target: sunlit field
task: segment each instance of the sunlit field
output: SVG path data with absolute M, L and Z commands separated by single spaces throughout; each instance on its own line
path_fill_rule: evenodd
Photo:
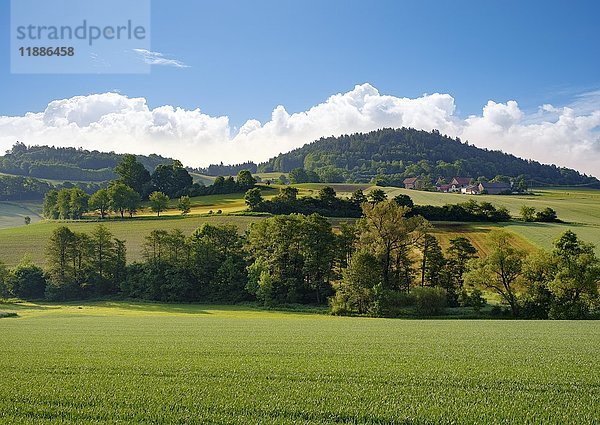
M 110 423 L 314 423 L 510 423 L 591 424 L 600 422 L 600 375 L 598 371 L 600 328 L 593 322 L 542 321 L 389 320 L 264 311 L 232 307 L 104 302 L 93 304 L 0 305 L 0 310 L 18 311 L 19 317 L 0 319 L 0 423 L 15 424 L 61 423 L 66 424 Z

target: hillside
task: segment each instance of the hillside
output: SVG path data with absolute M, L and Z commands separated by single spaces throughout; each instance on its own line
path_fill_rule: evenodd
M 428 176 L 433 179 L 440 177 L 448 179 L 456 176 L 483 177 L 491 179 L 498 175 L 515 177 L 524 175 L 530 186 L 569 185 L 600 187 L 600 181 L 594 177 L 584 175 L 575 170 L 522 159 L 506 153 L 479 148 L 441 134 L 437 131 L 429 132 L 409 128 L 393 129 L 388 128 L 371 132 L 323 138 L 287 153 L 275 157 L 264 163 L 259 165 L 258 172 L 288 172 L 298 167 L 328 175 L 341 176 L 347 181 L 366 182 L 379 175 L 385 175 L 385 182 L 389 185 L 399 186 L 405 177 Z
M 4 156 L 0 156 L 0 173 L 54 180 L 87 181 L 93 181 L 97 182 L 115 179 L 114 169 L 124 155 L 112 152 L 107 152 L 92 151 L 76 148 L 40 146 L 27 146 L 22 143 L 17 142 Z M 171 163 L 172 159 L 153 154 L 148 156 L 136 155 L 137 159 L 151 172 L 160 164 Z

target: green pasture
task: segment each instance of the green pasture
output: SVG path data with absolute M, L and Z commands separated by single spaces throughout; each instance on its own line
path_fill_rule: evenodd
M 514 233 L 519 247 L 527 251 L 540 247 L 548 249 L 552 247 L 552 243 L 560 234 L 569 229 L 573 230 L 584 240 L 596 244 L 596 251 L 600 256 L 600 191 L 552 189 L 536 191 L 534 195 L 520 196 L 473 196 L 424 192 L 394 188 L 385 188 L 390 197 L 402 193 L 410 195 L 417 204 L 429 204 L 438 205 L 461 202 L 473 199 L 506 206 L 516 216 L 522 204 L 532 205 L 539 209 L 551 206 L 566 223 L 527 223 L 516 221 L 496 224 L 490 223 L 435 223 L 436 234 L 444 247 L 452 237 L 463 236 L 468 237 L 483 255 L 486 251 L 485 237 L 491 229 L 501 227 Z M 160 218 L 146 208 L 133 219 L 117 220 L 113 218 L 103 221 L 116 236 L 127 241 L 129 261 L 140 259 L 142 239 L 154 229 L 181 228 L 187 235 L 204 222 L 236 224 L 242 232 L 247 229 L 250 223 L 262 218 L 257 217 L 225 215 L 246 209 L 242 193 L 196 197 L 191 199 L 192 207 L 191 216 L 183 218 L 176 208 L 177 200 L 171 200 L 171 209 L 162 213 Z M 40 203 L 18 204 L 0 202 L 0 260 L 9 265 L 16 265 L 26 253 L 35 263 L 44 264 L 44 248 L 53 229 L 64 224 L 77 231 L 91 231 L 98 221 L 90 220 L 75 222 L 51 222 L 45 221 L 25 226 L 23 220 L 24 215 L 29 215 L 34 223 L 39 220 Z M 315 195 L 323 184 L 298 184 L 301 195 Z M 341 194 L 349 193 L 357 188 L 367 189 L 367 185 L 333 184 L 334 188 Z M 279 186 L 262 186 L 263 196 L 268 199 L 278 193 Z M 332 218 L 332 224 L 337 225 L 343 221 L 354 221 Z M 206 216 L 212 209 L 214 216 Z M 216 214 L 219 209 L 224 215 Z
M 31 218 L 31 224 L 41 220 L 41 203 L 29 202 L 15 202 L 5 201 L 0 203 L 0 229 L 2 229 L 19 226 L 24 226 L 25 222 L 24 220 L 27 215 Z
M 536 246 L 548 249 L 552 247 L 552 243 L 560 234 L 569 229 L 577 233 L 580 238 L 596 245 L 596 251 L 600 256 L 600 190 L 586 189 L 552 189 L 534 190 L 532 195 L 480 195 L 476 196 L 447 193 L 428 192 L 395 188 L 384 188 L 390 198 L 399 194 L 408 194 L 416 204 L 444 205 L 465 202 L 471 199 L 481 202 L 486 201 L 498 206 L 505 206 L 515 218 L 519 217 L 521 205 L 526 205 L 534 207 L 539 211 L 547 207 L 553 208 L 564 223 L 527 223 L 515 221 L 494 225 L 512 231 Z M 473 227 L 478 225 L 465 225 Z
M 600 328 L 592 321 L 542 321 L 410 320 L 332 317 L 324 315 L 261 311 L 232 306 L 170 305 L 121 302 L 103 302 L 91 304 L 0 304 L 0 310 L 16 311 L 20 317 L 0 319 L 0 423 L 15 424 L 182 423 L 281 424 L 453 424 L 503 423 L 508 424 L 591 424 L 600 422 L 600 375 L 598 371 Z
M 206 186 L 208 186 L 213 184 L 216 177 L 212 176 L 203 175 L 203 174 L 194 173 L 190 173 L 193 179 L 193 182 L 196 183 L 202 184 Z
M 34 263 L 41 265 L 45 263 L 46 247 L 53 230 L 60 226 L 65 225 L 77 232 L 92 232 L 97 225 L 102 223 L 112 232 L 115 237 L 126 241 L 128 261 L 140 260 L 142 256 L 142 246 L 145 237 L 153 230 L 158 229 L 169 230 L 177 228 L 182 230 L 187 236 L 204 223 L 219 224 L 235 224 L 243 233 L 250 224 L 261 217 L 216 215 L 212 216 L 168 217 L 158 219 L 153 217 L 120 220 L 112 219 L 97 221 L 86 220 L 82 221 L 45 221 L 35 224 L 0 230 L 0 261 L 9 266 L 15 266 L 25 256 L 29 257 Z

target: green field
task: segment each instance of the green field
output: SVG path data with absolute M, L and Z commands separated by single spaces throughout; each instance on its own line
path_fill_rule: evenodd
M 151 217 L 134 219 L 94 221 L 44 221 L 34 225 L 17 227 L 0 230 L 0 261 L 9 266 L 13 266 L 19 263 L 24 256 L 28 256 L 34 263 L 41 265 L 45 263 L 45 248 L 53 230 L 59 226 L 66 225 L 74 231 L 83 232 L 92 232 L 96 225 L 102 223 L 112 232 L 115 237 L 126 241 L 128 261 L 140 260 L 142 256 L 142 246 L 145 236 L 149 235 L 152 230 L 159 229 L 169 230 L 177 228 L 182 230 L 186 235 L 190 235 L 193 231 L 204 223 L 221 224 L 235 224 L 243 233 L 253 221 L 260 220 L 260 217 L 244 216 L 212 215 L 214 216 L 202 216 L 158 218 Z
M 488 223 L 435 223 L 436 234 L 444 247 L 448 240 L 457 236 L 466 236 L 485 255 L 485 237 L 492 228 L 502 227 L 517 235 L 516 244 L 521 248 L 529 251 L 536 247 L 551 248 L 553 240 L 566 230 L 572 229 L 584 240 L 596 244 L 596 251 L 600 256 L 600 191 L 555 189 L 536 191 L 535 195 L 519 196 L 473 196 L 425 192 L 393 188 L 385 188 L 390 197 L 401 193 L 410 195 L 417 204 L 442 205 L 448 203 L 464 202 L 473 199 L 506 206 L 513 215 L 518 215 L 520 207 L 525 204 L 541 209 L 550 206 L 558 212 L 558 217 L 569 223 L 527 223 L 516 221 L 498 224 Z M 148 210 L 141 211 L 137 219 L 111 220 L 104 221 L 117 238 L 126 240 L 129 261 L 140 259 L 142 239 L 154 229 L 164 229 L 179 228 L 188 234 L 205 222 L 234 224 L 239 226 L 241 231 L 246 230 L 251 222 L 261 219 L 259 217 L 218 215 L 202 216 L 212 210 L 215 214 L 220 209 L 224 214 L 245 210 L 243 194 L 205 196 L 192 198 L 192 216 L 182 218 L 176 207 L 176 199 L 171 202 L 172 209 L 161 214 L 160 220 Z M 41 220 L 38 215 L 40 204 L 26 204 L 0 203 L 0 261 L 13 267 L 27 254 L 38 264 L 44 264 L 44 248 L 53 229 L 65 223 L 75 231 L 91 231 L 98 221 L 70 222 L 49 222 L 45 221 L 24 227 L 23 216 L 29 214 L 33 222 Z M 302 196 L 314 196 L 324 184 L 303 184 L 298 186 Z M 368 185 L 334 184 L 336 191 L 343 196 L 358 188 L 367 189 Z M 276 195 L 278 186 L 263 188 L 265 199 Z M 346 219 L 331 219 L 334 225 Z
M 16 310 L 21 317 L 0 319 L 0 383 L 0 423 L 14 424 L 169 423 L 278 423 L 336 423 L 403 424 L 498 423 L 591 424 L 600 422 L 600 376 L 598 372 L 600 329 L 595 322 L 543 321 L 388 320 L 263 311 L 231 307 L 106 302 L 94 304 L 36 305 L 26 308 L 0 304 L 0 310 Z
M 552 243 L 560 234 L 569 229 L 574 230 L 583 240 L 596 244 L 596 251 L 600 256 L 600 190 L 586 189 L 554 189 L 534 190 L 534 195 L 487 195 L 473 196 L 457 194 L 428 192 L 395 188 L 384 188 L 390 197 L 400 194 L 408 194 L 416 204 L 442 205 L 463 202 L 473 199 L 479 202 L 487 201 L 499 206 L 505 206 L 514 217 L 518 217 L 522 205 L 532 206 L 539 210 L 550 207 L 556 210 L 559 218 L 566 223 L 538 223 L 510 222 L 497 225 L 517 234 L 536 246 L 548 249 L 552 247 Z
M 0 202 L 0 229 L 2 229 L 19 226 L 25 226 L 24 218 L 29 215 L 32 224 L 41 220 L 41 204 L 33 202 Z

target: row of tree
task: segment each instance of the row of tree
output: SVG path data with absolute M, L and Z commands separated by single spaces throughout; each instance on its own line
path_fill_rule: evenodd
M 103 182 L 116 178 L 115 168 L 119 162 L 123 160 L 124 155 L 108 152 L 91 151 L 79 148 L 65 147 L 35 146 L 27 146 L 20 142 L 16 142 L 6 154 L 0 158 L 0 172 L 11 174 L 55 180 L 65 180 Z M 158 165 L 170 163 L 170 159 L 153 154 L 148 156 L 137 155 L 136 159 L 147 169 L 154 170 Z
M 250 211 L 263 212 L 274 214 L 285 214 L 298 213 L 308 215 L 314 213 L 331 217 L 349 217 L 358 218 L 363 215 L 362 205 L 366 203 L 376 204 L 387 200 L 388 196 L 382 189 L 373 189 L 367 197 L 360 188 L 354 191 L 349 198 L 339 198 L 332 187 L 325 187 L 320 189 L 316 197 L 298 197 L 299 190 L 295 187 L 282 187 L 279 194 L 272 199 L 268 200 L 263 199 L 260 188 L 256 187 L 247 191 L 245 195 L 245 201 Z M 396 204 L 410 208 L 408 215 L 413 216 L 420 216 L 433 221 L 462 221 L 475 222 L 479 221 L 496 222 L 507 221 L 512 219 L 506 207 L 497 207 L 489 202 L 484 201 L 480 203 L 472 199 L 466 202 L 457 204 L 449 204 L 442 206 L 420 205 L 416 206 L 408 195 L 401 194 L 394 197 L 393 200 Z
M 232 177 L 225 178 L 217 177 L 212 185 L 206 187 L 196 184 L 192 184 L 192 178 L 178 160 L 168 165 L 162 164 L 157 166 L 154 172 L 150 174 L 134 155 L 125 155 L 122 161 L 115 167 L 119 178 L 111 182 L 108 187 L 97 190 L 90 196 L 80 188 L 76 187 L 47 191 L 44 198 L 43 213 L 46 218 L 53 219 L 81 219 L 85 213 L 96 211 L 103 220 L 110 211 L 118 214 L 123 218 L 126 214 L 132 217 L 142 206 L 142 201 L 147 199 L 150 209 L 159 215 L 168 208 L 170 199 L 174 197 L 179 197 L 178 207 L 183 214 L 187 214 L 191 207 L 190 196 L 240 192 L 242 193 L 255 186 L 256 181 L 248 170 L 243 170 L 238 173 L 237 180 Z
M 43 294 L 52 299 L 69 299 L 118 293 L 130 297 L 166 301 L 209 301 L 232 302 L 255 299 L 266 305 L 293 303 L 323 304 L 329 302 L 335 314 L 366 314 L 380 316 L 399 316 L 412 307 L 420 314 L 431 315 L 443 312 L 445 306 L 470 306 L 477 312 L 485 303 L 481 290 L 494 292 L 504 301 L 513 317 L 542 318 L 590 318 L 600 312 L 598 289 L 600 282 L 600 262 L 591 244 L 584 243 L 570 230 L 558 239 L 552 252 L 539 251 L 529 255 L 517 248 L 507 232 L 497 231 L 490 232 L 487 255 L 481 258 L 467 238 L 459 237 L 450 240 L 447 249 L 443 250 L 428 221 L 420 216 L 410 215 L 410 208 L 392 200 L 376 203 L 362 203 L 363 216 L 353 224 L 344 223 L 334 230 L 328 220 L 318 214 L 306 215 L 295 214 L 274 216 L 255 223 L 244 236 L 234 226 L 205 224 L 188 237 L 178 230 L 154 230 L 146 238 L 143 245 L 143 260 L 127 265 L 125 243 L 113 237 L 105 226 L 100 225 L 90 234 L 74 232 L 63 226 L 54 231 L 48 245 L 48 268 L 44 273 L 28 263 L 9 271 L 1 289 L 3 294 L 34 298 Z

